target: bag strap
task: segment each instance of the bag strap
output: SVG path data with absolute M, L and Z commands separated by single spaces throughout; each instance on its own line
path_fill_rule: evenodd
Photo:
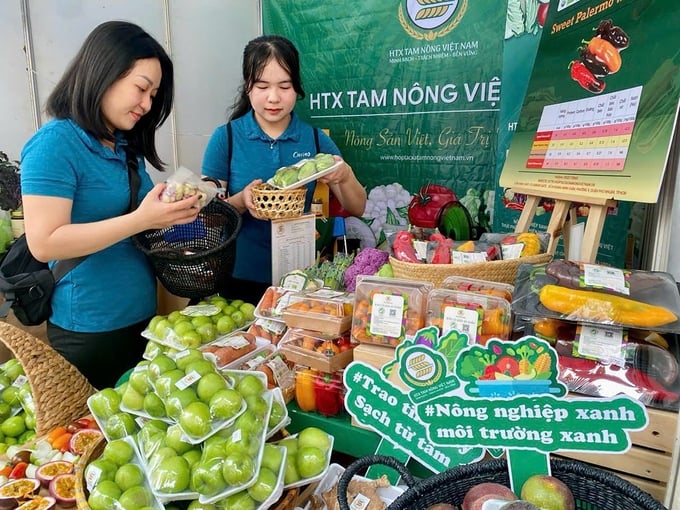
M 126 162 L 128 170 L 128 178 L 130 190 L 130 198 L 127 212 L 131 212 L 135 210 L 137 206 L 137 197 L 141 183 L 141 179 L 139 173 L 139 163 L 136 154 L 127 146 L 125 147 L 126 157 Z M 56 283 L 64 276 L 84 260 L 88 255 L 71 258 L 58 261 L 52 268 L 53 277 Z

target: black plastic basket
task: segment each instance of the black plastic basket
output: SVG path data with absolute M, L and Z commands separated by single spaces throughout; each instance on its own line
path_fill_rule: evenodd
M 242 219 L 240 213 L 232 206 L 221 200 L 212 199 L 200 212 L 196 220 L 189 224 L 142 232 L 133 238 L 135 243 L 147 256 L 154 268 L 156 276 L 164 287 L 172 294 L 182 297 L 199 299 L 216 293 L 220 286 L 232 272 L 235 259 L 236 237 L 241 227 Z
M 551 474 L 566 484 L 574 494 L 577 510 L 668 510 L 650 495 L 632 484 L 610 473 L 577 461 L 551 459 Z M 388 510 L 425 510 L 436 503 L 447 503 L 460 506 L 468 490 L 474 486 L 483 482 L 495 482 L 510 486 L 507 464 L 505 459 L 494 460 L 462 465 L 414 483 L 411 476 L 402 476 L 402 481 L 409 488 L 388 506 Z M 382 464 L 390 467 L 402 474 L 409 472 L 405 466 L 392 457 L 376 455 L 360 458 L 348 466 L 338 482 L 338 500 L 341 510 L 349 510 L 347 498 L 347 488 L 351 478 L 367 467 L 376 464 Z

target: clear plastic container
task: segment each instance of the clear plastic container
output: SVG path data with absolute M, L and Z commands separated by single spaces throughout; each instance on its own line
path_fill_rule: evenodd
M 288 328 L 301 328 L 332 335 L 340 335 L 349 330 L 351 324 L 354 296 L 351 294 L 325 289 L 308 293 L 299 293 L 291 295 L 288 304 L 283 310 L 283 318 Z
M 295 397 L 298 407 L 305 412 L 315 412 L 325 416 L 335 416 L 345 412 L 344 404 L 345 388 L 343 381 L 343 370 L 332 373 L 323 372 L 309 367 L 298 365 L 295 369 L 296 382 L 295 387 Z
M 287 332 L 281 342 L 279 348 L 289 361 L 316 369 L 325 372 L 333 372 L 345 368 L 353 359 L 353 349 L 359 344 L 352 341 L 348 332 L 341 336 L 333 335 L 324 335 L 320 333 L 303 329 L 291 328 Z
M 452 290 L 473 292 L 501 297 L 512 303 L 514 289 L 514 285 L 498 282 L 487 281 L 452 275 L 445 278 L 440 287 Z

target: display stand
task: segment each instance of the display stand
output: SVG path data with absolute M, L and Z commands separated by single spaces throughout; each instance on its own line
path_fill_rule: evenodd
M 608 208 L 616 206 L 617 201 L 612 199 L 588 197 L 585 202 L 583 197 L 565 193 L 547 192 L 540 196 L 536 194 L 535 190 L 516 188 L 512 188 L 515 193 L 527 194 L 527 198 L 520 216 L 516 225 L 515 232 L 528 232 L 537 208 L 543 198 L 551 198 L 556 202 L 547 228 L 550 238 L 547 252 L 554 255 L 558 240 L 564 229 L 573 203 L 586 203 L 589 207 L 589 212 L 585 227 L 585 230 L 581 246 L 580 261 L 593 263 L 595 260 Z

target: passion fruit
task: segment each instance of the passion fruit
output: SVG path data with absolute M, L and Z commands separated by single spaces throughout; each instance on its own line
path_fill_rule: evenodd
M 36 479 L 26 478 L 15 479 L 7 482 L 0 487 L 0 509 L 10 508 L 14 508 L 25 499 L 36 494 L 40 487 L 40 482 Z
M 75 432 L 72 436 L 69 442 L 69 450 L 76 455 L 83 455 L 92 445 L 96 444 L 104 437 L 103 434 L 100 430 L 96 429 L 83 428 Z
M 38 496 L 23 503 L 15 509 L 18 510 L 50 510 L 56 507 L 56 502 L 55 498 L 48 496 Z
M 75 506 L 76 502 L 76 493 L 75 489 L 76 481 L 76 475 L 72 473 L 58 475 L 49 483 L 49 493 L 59 504 L 61 508 L 69 508 Z
M 71 473 L 74 471 L 74 465 L 72 462 L 61 460 L 57 460 L 48 462 L 38 467 L 36 471 L 36 477 L 41 483 L 43 487 L 47 488 L 52 480 L 57 476 L 62 474 Z

